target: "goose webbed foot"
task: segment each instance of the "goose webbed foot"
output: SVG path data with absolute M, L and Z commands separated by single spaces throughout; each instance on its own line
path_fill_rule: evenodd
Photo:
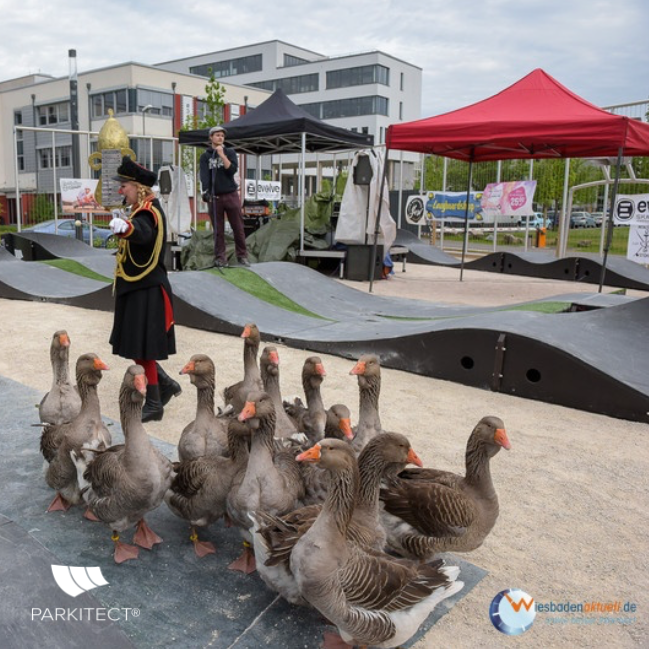
M 67 511 L 71 508 L 71 503 L 61 496 L 61 495 L 58 491 L 56 495 L 48 507 L 47 512 L 60 511 Z
M 324 632 L 323 637 L 323 641 L 321 645 L 322 649 L 351 649 L 355 646 L 349 644 L 344 641 L 340 635 L 334 632 Z
M 113 532 L 111 539 L 114 543 L 115 547 L 114 554 L 114 559 L 116 563 L 120 564 L 128 560 L 137 559 L 139 555 L 139 550 L 136 546 L 124 543 L 119 540 L 119 535 L 117 532 Z
M 92 512 L 92 510 L 88 507 L 84 513 L 83 517 L 90 521 L 95 522 L 99 522 L 100 518 L 99 520 L 96 515 Z
M 136 532 L 133 538 L 133 542 L 141 547 L 150 550 L 156 544 L 162 543 L 163 539 L 151 530 L 143 519 L 138 522 Z
M 233 562 L 228 567 L 228 569 L 235 571 L 243 572 L 245 574 L 250 574 L 256 571 L 256 563 L 254 554 L 250 545 L 248 542 L 244 541 L 244 549 L 241 555 Z
M 211 542 L 205 541 L 201 541 L 198 537 L 197 533 L 193 527 L 191 530 L 190 539 L 194 545 L 194 549 L 197 556 L 201 558 L 209 554 L 215 554 L 216 550 L 215 546 Z

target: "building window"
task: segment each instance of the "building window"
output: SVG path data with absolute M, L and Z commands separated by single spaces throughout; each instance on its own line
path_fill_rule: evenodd
M 362 66 L 337 70 L 328 71 L 326 74 L 326 85 L 327 89 L 332 89 L 352 86 L 372 84 L 380 84 L 389 86 L 389 68 L 377 64 L 375 65 Z
M 19 171 L 25 171 L 24 150 L 24 131 L 21 129 L 17 129 L 16 132 L 17 158 L 17 166 Z M 14 125 L 19 126 L 23 124 L 22 111 L 14 111 Z
M 69 106 L 68 101 L 64 103 L 60 103 L 42 106 L 37 107 L 38 122 L 40 126 L 54 125 L 69 122 Z
M 399 120 L 403 120 L 403 102 L 399 102 Z
M 127 89 L 119 89 L 121 90 L 110 91 L 93 95 L 91 96 L 92 114 L 93 118 L 98 118 L 108 116 L 108 110 L 111 109 L 115 115 L 124 114 L 133 111 L 129 111 Z
M 364 97 L 360 97 L 305 104 L 301 104 L 301 108 L 320 119 L 329 119 L 351 117 L 366 115 L 389 115 L 389 100 L 381 96 L 368 96 Z
M 56 147 L 56 164 L 57 168 L 66 167 L 71 167 L 72 149 L 70 145 L 64 146 Z M 50 148 L 39 149 L 38 153 L 39 169 L 49 169 L 53 167 L 52 149 Z
M 308 60 L 292 55 L 285 53 L 284 56 L 284 67 L 289 67 L 304 64 L 309 62 Z
M 400 74 L 400 90 L 403 91 L 404 89 L 404 74 L 402 71 Z
M 209 106 L 206 101 L 202 100 L 197 100 L 196 107 L 196 118 L 197 122 L 207 121 L 208 116 L 214 120 L 218 123 L 222 123 L 224 120 L 224 106 L 217 107 L 219 113 L 215 114 L 209 114 Z
M 318 91 L 319 89 L 319 75 L 315 73 L 311 74 L 264 81 L 246 84 L 254 87 L 268 90 L 273 92 L 280 87 L 287 95 Z
M 198 66 L 190 67 L 190 73 L 208 77 L 212 75 L 216 78 L 220 78 L 224 77 L 262 71 L 262 54 L 254 55 L 227 60 L 215 62 Z
M 169 117 L 173 116 L 173 93 L 166 93 L 138 88 L 137 91 L 137 112 L 142 112 L 143 108 L 149 105 L 153 107 L 146 112 L 153 115 L 161 115 Z

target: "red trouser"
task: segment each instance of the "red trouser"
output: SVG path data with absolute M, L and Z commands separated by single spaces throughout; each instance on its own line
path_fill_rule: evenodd
M 225 194 L 217 195 L 213 197 L 210 216 L 215 238 L 214 245 L 215 259 L 225 262 L 226 258 L 225 233 L 225 216 L 226 216 L 232 228 L 234 237 L 236 256 L 238 258 L 247 258 L 247 253 L 241 208 L 239 193 L 236 191 Z

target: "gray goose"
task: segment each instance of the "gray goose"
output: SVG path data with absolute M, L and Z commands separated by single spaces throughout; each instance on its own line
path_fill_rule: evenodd
M 327 418 L 327 414 L 323 404 L 321 393 L 321 385 L 326 374 L 323 364 L 319 356 L 311 356 L 304 361 L 302 372 L 302 383 L 306 401 L 306 409 L 299 398 L 294 400 L 293 405 L 284 401 L 284 406 L 293 417 L 299 431 L 305 434 L 310 445 L 324 438 Z
M 70 338 L 65 330 L 54 332 L 50 347 L 50 358 L 53 376 L 52 385 L 39 404 L 39 418 L 42 423 L 57 425 L 71 421 L 79 412 L 81 408 L 81 399 L 76 386 L 69 379 L 69 360 Z
M 373 354 L 367 354 L 361 356 L 349 374 L 358 376 L 359 398 L 359 416 L 352 445 L 356 453 L 360 452 L 370 439 L 383 431 L 379 413 L 379 401 L 381 382 L 381 372 L 379 358 Z
M 252 435 L 249 459 L 243 479 L 229 491 L 227 502 L 227 512 L 231 521 L 238 526 L 244 539 L 244 553 L 230 565 L 230 569 L 249 573 L 255 570 L 254 555 L 250 548 L 251 535 L 249 529 L 252 525 L 249 513 L 260 509 L 273 514 L 284 514 L 295 509 L 301 502 L 304 495 L 304 487 L 300 470 L 293 453 L 289 451 L 278 451 L 274 441 L 274 434 L 276 417 L 274 403 L 270 396 L 264 392 L 251 392 L 248 396 L 248 400 L 238 418 L 240 422 L 245 422 Z
M 359 488 L 359 471 L 354 452 L 350 445 L 340 440 L 325 439 L 297 457 L 298 461 L 317 462 L 332 473 L 331 488 L 320 513 L 311 527 L 296 543 L 290 556 L 290 567 L 302 597 L 337 627 L 343 641 L 358 645 L 370 645 L 374 647 L 397 647 L 413 636 L 421 624 L 440 601 L 458 592 L 464 584 L 456 579 L 459 573 L 457 566 L 446 567 L 441 560 L 428 564 L 400 559 L 364 547 L 352 539 L 349 530 Z
M 225 515 L 227 494 L 239 475 L 244 472 L 248 459 L 249 432 L 237 420 L 228 419 L 228 457 L 209 455 L 177 463 L 175 470 L 176 474 L 165 496 L 165 502 L 175 515 L 188 521 L 191 525 L 190 538 L 194 545 L 196 555 L 202 557 L 215 551 L 214 544 L 199 539 L 195 528 L 209 525 Z
M 141 420 L 141 413 L 146 393 L 146 380 L 144 369 L 138 365 L 130 365 L 126 372 L 119 393 L 120 418 L 125 440 L 124 444 L 113 446 L 91 459 L 88 451 L 72 452 L 72 458 L 75 463 L 84 498 L 93 514 L 113 531 L 111 538 L 115 544 L 114 560 L 118 563 L 137 558 L 139 552 L 138 547 L 120 542 L 119 533 L 137 524 L 134 543 L 148 549 L 163 541 L 145 524 L 144 515 L 160 505 L 171 483 L 173 472 L 172 463 L 151 444 Z
M 379 490 L 382 478 L 387 474 L 393 474 L 403 470 L 409 462 L 421 467 L 422 463 L 405 436 L 397 433 L 384 433 L 371 440 L 363 450 L 358 459 L 360 481 L 358 494 L 349 528 L 349 535 L 355 542 L 381 551 L 385 544 L 385 533 L 380 523 L 379 512 Z M 322 509 L 322 505 L 309 505 L 280 517 L 270 515 L 262 511 L 253 513 L 252 517 L 255 530 L 253 537 L 257 569 L 264 582 L 278 592 L 287 600 L 296 604 L 305 604 L 290 570 L 290 554 L 295 545 L 311 526 Z
M 287 414 L 284 410 L 282 401 L 279 377 L 279 354 L 276 347 L 272 346 L 266 346 L 262 351 L 260 359 L 260 373 L 265 392 L 270 395 L 275 406 L 276 416 L 276 430 L 275 434 L 276 438 L 283 439 L 291 436 L 299 431 L 295 423 Z
M 243 380 L 225 388 L 223 392 L 223 396 L 224 402 L 228 410 L 238 414 L 242 409 L 247 399 L 248 392 L 253 390 L 258 391 L 263 390 L 263 384 L 261 378 L 258 362 L 259 347 L 261 339 L 258 327 L 253 323 L 249 323 L 245 325 L 241 336 L 244 340 L 243 356 L 244 368 L 244 376 Z
M 502 448 L 509 450 L 511 446 L 501 419 L 492 415 L 481 419 L 471 433 L 466 446 L 466 471 L 464 476 L 449 472 L 429 468 L 407 469 L 387 481 L 381 491 L 381 499 L 383 506 L 382 521 L 387 531 L 388 547 L 399 554 L 411 558 L 426 561 L 440 552 L 468 552 L 479 547 L 495 525 L 499 512 L 499 505 L 490 470 L 490 460 Z
M 47 425 L 42 432 L 40 443 L 41 452 L 45 458 L 44 471 L 47 484 L 58 492 L 47 511 L 66 511 L 72 505 L 82 501 L 75 467 L 70 456 L 71 451 L 78 451 L 84 446 L 99 450 L 107 448 L 111 442 L 111 434 L 101 418 L 100 405 L 97 388 L 102 376 L 102 372 L 110 368 L 94 353 L 80 355 L 76 363 L 77 388 L 81 399 L 81 408 L 78 414 L 69 422 L 58 425 Z
M 178 444 L 178 454 L 180 462 L 190 460 L 209 455 L 226 455 L 228 447 L 228 419 L 216 417 L 214 411 L 215 381 L 215 366 L 210 357 L 204 354 L 194 354 L 179 373 L 189 375 L 191 383 L 195 386 L 197 393 L 197 406 L 195 419 L 183 429 Z

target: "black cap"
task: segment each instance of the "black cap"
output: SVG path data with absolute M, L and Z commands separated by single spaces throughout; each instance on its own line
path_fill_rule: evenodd
M 118 181 L 131 181 L 139 183 L 146 186 L 151 187 L 157 182 L 157 175 L 153 172 L 140 165 L 135 162 L 128 156 L 123 156 L 121 165 L 117 168 L 117 175 L 112 178 Z

